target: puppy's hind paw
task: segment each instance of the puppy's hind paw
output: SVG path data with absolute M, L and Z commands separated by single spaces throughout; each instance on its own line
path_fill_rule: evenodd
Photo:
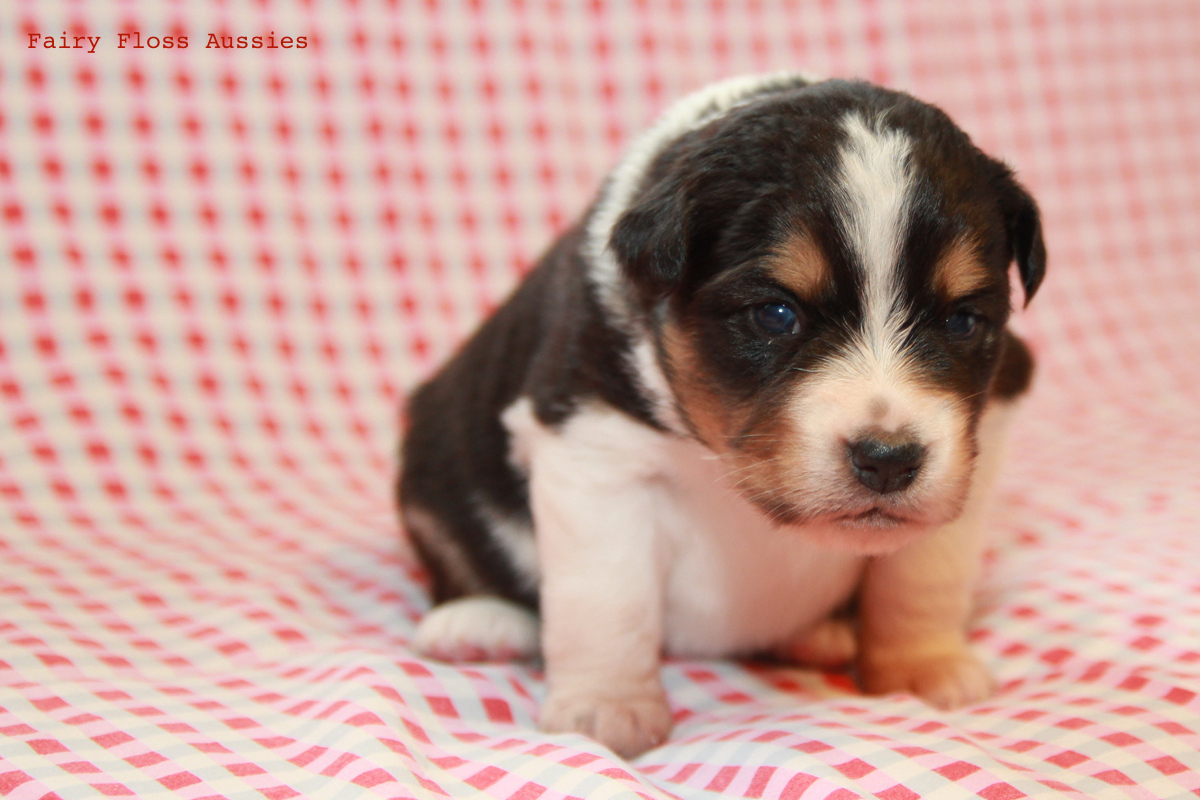
M 672 716 L 664 694 L 660 688 L 641 692 L 611 695 L 598 693 L 551 693 L 542 706 L 539 717 L 539 726 L 544 732 L 555 733 L 574 732 L 581 733 L 608 747 L 624 758 L 632 758 L 664 742 L 672 727 Z
M 851 621 L 843 618 L 826 618 L 776 650 L 776 655 L 802 665 L 824 669 L 836 669 L 844 667 L 853 661 L 857 652 L 856 632 Z
M 526 660 L 534 658 L 539 654 L 540 625 L 537 615 L 528 609 L 498 597 L 481 595 L 459 598 L 435 607 L 420 621 L 413 640 L 413 646 L 422 655 L 448 662 L 472 662 Z
M 891 656 L 875 654 L 859 663 L 865 690 L 873 694 L 905 692 L 915 695 L 934 707 L 944 710 L 949 710 L 983 701 L 995 692 L 995 683 L 987 669 L 969 650 L 963 649 L 949 652 L 917 655 L 895 653 Z

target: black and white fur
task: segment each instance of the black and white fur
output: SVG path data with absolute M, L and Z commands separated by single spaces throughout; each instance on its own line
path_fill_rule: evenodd
M 1009 408 L 1028 383 L 1032 363 L 1024 346 L 1008 332 L 1010 264 L 1016 262 L 1027 299 L 1043 279 L 1045 257 L 1036 205 L 1006 167 L 982 154 L 942 112 L 907 95 L 856 82 L 822 81 L 786 74 L 733 79 L 704 89 L 678 102 L 628 151 L 581 222 L 562 236 L 509 299 L 446 366 L 411 397 L 399 488 L 403 519 L 432 576 L 436 605 L 418 627 L 415 646 L 442 660 L 544 657 L 549 685 L 539 722 L 545 730 L 585 732 L 627 756 L 664 739 L 672 721 L 658 674 L 661 656 L 712 657 L 769 652 L 818 665 L 856 661 L 869 691 L 910 691 L 944 708 L 985 698 L 991 679 L 965 644 L 964 629 L 980 547 L 981 517 L 998 465 Z M 838 612 L 856 601 L 854 624 Z

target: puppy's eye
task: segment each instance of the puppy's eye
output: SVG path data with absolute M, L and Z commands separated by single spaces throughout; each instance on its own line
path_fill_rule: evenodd
M 947 332 L 954 337 L 962 339 L 969 339 L 979 330 L 982 321 L 980 315 L 968 310 L 962 309 L 957 311 L 947 319 L 945 324 Z
M 792 308 L 785 304 L 779 303 L 769 303 L 753 308 L 753 319 L 760 329 L 769 334 L 775 336 L 799 333 L 800 326 L 799 316 Z

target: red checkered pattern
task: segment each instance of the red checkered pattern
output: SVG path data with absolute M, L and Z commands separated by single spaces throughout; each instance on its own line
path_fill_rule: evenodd
M 1038 796 L 1164 798 L 1200 793 L 1200 120 L 1200 6 L 1194 0 L 689 2 L 182 2 L 6 0 L 0 19 L 0 798 L 180 795 L 187 798 L 540 797 L 1016 798 Z M 498 302 L 545 245 L 582 210 L 625 143 L 674 97 L 723 75 L 788 67 L 879 80 L 943 105 L 985 148 L 1010 160 L 1043 204 L 1052 267 L 1041 295 L 1019 322 L 1040 354 L 1040 381 L 1017 429 L 972 636 L 1002 685 L 986 706 L 943 714 L 905 697 L 863 698 L 844 676 L 724 662 L 677 662 L 664 670 L 678 725 L 669 743 L 628 765 L 582 737 L 540 735 L 534 725 L 542 675 L 524 665 L 447 666 L 414 658 L 406 643 L 427 603 L 424 579 L 399 534 L 390 499 L 400 398 Z M 306 36 L 307 49 L 206 50 L 207 34 L 256 36 Z M 118 32 L 189 38 L 187 50 L 118 48 Z M 30 34 L 101 37 L 96 49 L 27 48 Z

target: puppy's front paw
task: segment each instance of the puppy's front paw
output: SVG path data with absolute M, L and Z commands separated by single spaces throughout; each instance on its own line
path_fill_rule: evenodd
M 672 728 L 672 715 L 661 687 L 650 690 L 619 694 L 603 693 L 551 692 L 540 710 L 539 725 L 543 731 L 552 733 L 569 732 L 581 733 L 605 745 L 624 758 L 632 758 L 663 742 Z
M 860 668 L 864 689 L 871 694 L 907 692 L 915 695 L 936 708 L 948 710 L 979 702 L 992 696 L 996 684 L 987 669 L 968 649 L 962 648 L 947 652 L 916 655 L 901 653 L 874 653 L 860 661 Z

